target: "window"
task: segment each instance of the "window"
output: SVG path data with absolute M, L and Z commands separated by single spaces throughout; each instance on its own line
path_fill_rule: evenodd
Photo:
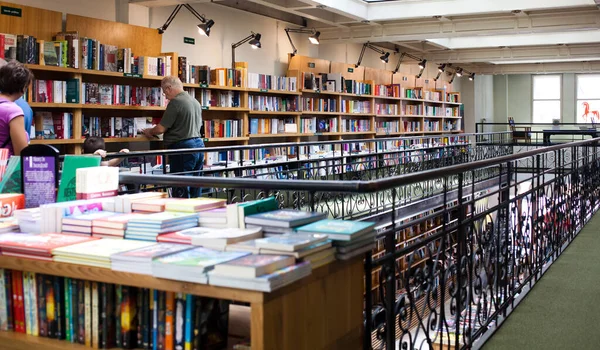
M 561 119 L 561 75 L 533 75 L 533 123 L 552 123 L 553 119 Z
M 589 123 L 593 122 L 597 123 L 600 122 L 600 74 L 582 74 L 577 76 L 577 96 L 576 94 L 577 102 L 577 117 L 576 119 L 578 123 Z

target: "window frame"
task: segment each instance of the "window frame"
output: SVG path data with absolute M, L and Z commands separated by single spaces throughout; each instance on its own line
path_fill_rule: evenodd
M 563 120 L 563 112 L 562 114 L 563 102 L 562 100 L 563 96 L 563 74 L 532 74 L 531 87 L 531 123 L 535 124 L 534 106 L 536 101 L 559 101 L 559 111 L 560 109 L 559 117 L 561 124 Z M 559 78 L 559 96 L 556 100 L 555 98 L 549 99 L 535 99 L 535 77 L 551 77 L 553 76 Z M 543 124 L 552 124 L 552 120 L 547 122 L 543 122 Z
M 579 124 L 580 123 L 586 123 L 584 122 L 580 122 L 579 117 L 580 119 L 580 116 L 578 112 L 578 108 L 583 101 L 598 101 L 599 104 L 600 102 L 600 96 L 596 98 L 592 99 L 580 99 L 578 95 L 579 91 L 579 77 L 582 76 L 596 76 L 600 79 L 600 73 L 578 73 L 576 74 L 575 75 L 575 107 L 575 123 Z M 590 122 L 587 122 L 587 124 L 591 124 L 591 120 Z M 600 122 L 600 121 L 595 121 L 596 123 Z

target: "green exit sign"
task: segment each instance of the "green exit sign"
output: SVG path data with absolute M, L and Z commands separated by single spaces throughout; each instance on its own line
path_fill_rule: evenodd
M 348 70 L 346 70 L 350 73 L 353 73 L 354 72 L 354 68 L 348 68 Z
M 1 14 L 4 15 L 12 16 L 17 17 L 22 17 L 22 9 L 20 8 L 11 7 L 5 6 L 1 6 Z
M 184 37 L 183 40 L 185 44 L 188 44 L 195 45 L 195 39 L 193 38 L 188 37 Z

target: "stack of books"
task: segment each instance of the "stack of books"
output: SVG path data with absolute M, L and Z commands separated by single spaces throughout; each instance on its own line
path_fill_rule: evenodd
M 216 265 L 248 255 L 248 253 L 236 252 L 222 252 L 200 247 L 157 258 L 153 260 L 152 269 L 153 276 L 161 278 L 206 284 L 208 280 L 207 272 L 213 269 Z
M 47 261 L 52 261 L 52 251 L 57 248 L 64 247 L 79 243 L 93 241 L 94 238 L 83 236 L 67 235 L 55 233 L 34 234 L 12 233 L 0 234 L 0 251 L 2 255 L 27 258 L 31 259 Z
M 92 234 L 94 237 L 107 238 L 124 238 L 127 225 L 129 221 L 135 218 L 143 219 L 145 216 L 144 214 L 134 213 L 129 214 L 123 214 L 111 216 L 95 219 L 92 222 Z
M 52 251 L 54 261 L 106 268 L 111 269 L 111 262 L 110 257 L 118 253 L 141 248 L 153 245 L 155 243 L 130 240 L 97 239 L 90 241 L 54 249 Z
M 132 211 L 137 212 L 153 213 L 165 211 L 165 207 L 167 203 L 174 201 L 178 201 L 183 200 L 180 198 L 152 198 L 148 199 L 144 199 L 135 201 L 131 204 Z
M 7 217 L 3 218 L 0 218 L 0 233 L 15 232 L 19 231 L 19 225 L 17 219 L 14 217 Z
M 311 266 L 309 262 L 305 262 L 295 265 L 295 261 L 294 257 L 277 255 L 249 255 L 241 258 L 217 265 L 213 271 L 209 272 L 209 284 L 219 286 L 270 292 L 298 280 L 311 274 Z
M 114 198 L 114 211 L 124 213 L 130 213 L 133 211 L 132 206 L 136 201 L 163 198 L 167 196 L 167 193 L 161 192 L 141 192 L 143 193 L 127 194 L 115 197 Z
M 273 235 L 289 233 L 293 233 L 297 227 L 305 225 L 325 218 L 327 213 L 314 212 L 310 212 L 288 209 L 281 209 L 253 215 L 245 217 L 245 222 L 247 227 L 262 227 L 264 233 L 266 237 Z
M 204 211 L 198 213 L 199 220 L 199 224 L 201 227 L 222 228 L 228 227 L 227 212 L 226 207 L 219 207 L 221 208 L 216 208 Z
M 93 221 L 98 219 L 111 217 L 117 214 L 113 212 L 103 211 L 99 211 L 97 212 L 92 212 L 79 215 L 75 215 L 63 218 L 62 221 L 62 232 L 72 234 L 79 234 L 92 235 L 92 227 Z
M 41 213 L 39 208 L 32 208 L 26 209 L 18 210 L 14 212 L 14 216 L 17 220 L 19 227 L 20 232 L 32 233 L 41 233 Z
M 202 211 L 211 209 L 224 207 L 226 204 L 226 199 L 206 198 L 195 198 L 193 199 L 187 199 L 176 201 L 171 201 L 166 204 L 165 210 L 169 211 L 180 212 L 194 213 Z
M 259 227 L 255 228 L 240 229 L 238 228 L 212 229 L 211 231 L 196 235 L 191 238 L 191 243 L 194 245 L 201 246 L 208 248 L 222 251 L 226 250 L 226 246 L 229 244 L 260 238 L 262 237 L 262 229 Z
M 152 275 L 152 263 L 153 259 L 164 256 L 176 253 L 193 248 L 193 246 L 169 243 L 158 243 L 150 246 L 115 254 L 111 256 L 111 266 L 112 270 L 137 273 L 142 274 Z
M 317 234 L 310 235 L 300 234 L 285 234 L 274 236 L 261 239 L 257 239 L 254 243 L 256 247 L 260 249 L 260 254 L 275 254 L 292 256 L 301 261 L 306 261 L 310 262 L 313 269 L 323 266 L 335 260 L 336 249 L 332 246 L 332 242 L 328 239 L 327 235 Z
M 199 227 L 194 227 L 186 229 L 162 234 L 157 237 L 157 242 L 172 243 L 192 245 L 192 238 L 200 235 L 213 232 L 214 230 L 213 228 Z
M 133 218 L 128 221 L 125 237 L 128 239 L 133 239 L 151 241 L 157 242 L 157 236 L 164 233 L 176 231 L 198 226 L 198 218 L 196 213 L 164 212 L 148 214 L 141 218 Z
M 268 198 L 247 202 L 231 204 L 227 206 L 227 227 L 233 227 L 246 228 L 245 221 L 245 217 L 256 214 L 273 211 L 278 209 L 278 203 L 275 197 L 268 197 Z
M 326 219 L 304 226 L 298 228 L 297 231 L 300 234 L 325 234 L 333 241 L 333 245 L 337 248 L 336 258 L 340 260 L 346 260 L 370 251 L 375 247 L 375 233 L 374 229 L 375 223 L 369 222 Z

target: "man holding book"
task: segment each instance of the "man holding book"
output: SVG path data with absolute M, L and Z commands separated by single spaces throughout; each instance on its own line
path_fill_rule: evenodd
M 160 82 L 163 93 L 169 101 L 160 123 L 143 131 L 144 135 L 149 138 L 155 137 L 159 134 L 164 134 L 164 144 L 169 149 L 192 149 L 203 148 L 204 144 L 201 136 L 202 116 L 200 103 L 185 91 L 179 78 L 172 76 L 167 76 Z M 193 153 L 169 156 L 170 174 L 186 173 L 186 175 L 197 176 L 202 169 L 205 155 L 201 152 L 193 152 Z M 200 188 L 183 187 L 174 189 L 173 197 L 198 197 L 200 193 Z

